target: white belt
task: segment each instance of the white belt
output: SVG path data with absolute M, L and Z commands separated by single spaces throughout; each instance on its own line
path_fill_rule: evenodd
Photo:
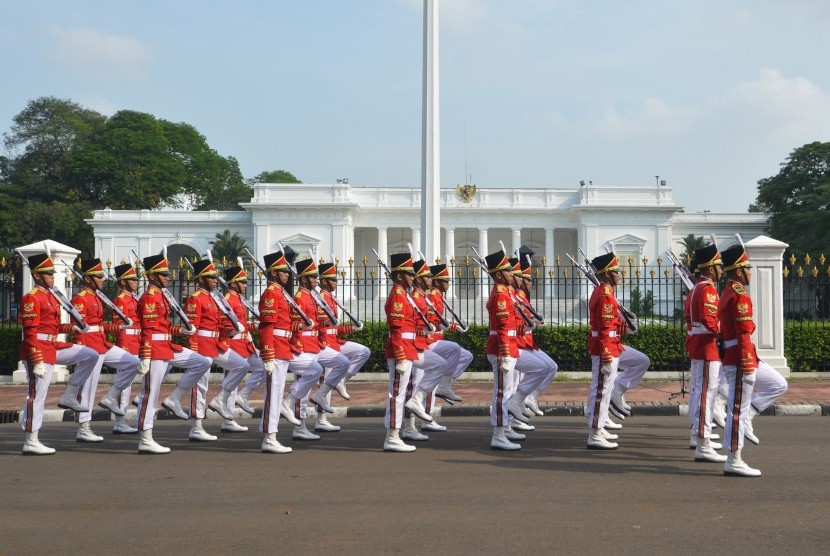
M 594 337 L 598 337 L 600 332 L 592 330 L 591 332 L 591 336 Z M 617 332 L 615 331 L 609 331 L 609 337 L 617 337 Z
M 723 342 L 723 344 L 724 348 L 728 348 L 736 346 L 738 344 L 738 340 L 737 339 L 733 339 L 731 340 L 727 340 Z
M 303 336 L 317 336 L 318 334 L 317 330 L 313 330 L 311 331 L 302 331 L 301 334 Z
M 83 333 L 100 332 L 102 329 L 100 325 L 99 325 L 87 325 L 87 329 Z
M 706 327 L 699 323 L 693 323 L 692 327 L 687 333 L 687 335 L 698 335 L 707 334 L 711 335 L 715 334 L 706 328 Z
M 39 340 L 52 342 L 57 341 L 57 335 L 48 334 L 42 333 L 37 333 L 37 339 Z
M 511 337 L 515 337 L 516 335 L 516 330 L 509 330 L 505 332 L 507 333 L 506 334 Z M 500 333 L 498 332 L 500 331 L 492 330 L 488 332 L 490 336 L 496 336 Z
M 200 330 L 197 330 L 197 336 L 203 337 L 214 338 L 218 338 L 219 336 L 219 332 L 202 329 L 198 329 Z
M 280 337 L 291 338 L 292 336 L 292 332 L 287 330 L 279 329 L 273 329 L 272 332 L 273 336 Z
M 405 339 L 414 340 L 416 337 L 416 333 L 412 332 L 404 332 L 400 334 L 403 339 Z
M 140 329 L 130 328 L 122 330 L 122 332 L 126 335 L 139 335 L 141 331 Z
M 337 328 L 328 328 L 327 330 L 326 328 L 326 333 L 330 335 L 337 335 Z
M 170 341 L 172 337 L 168 334 L 155 333 L 151 335 L 151 340 L 156 341 Z

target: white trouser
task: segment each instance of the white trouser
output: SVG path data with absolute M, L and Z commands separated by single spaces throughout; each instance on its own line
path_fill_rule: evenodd
M 289 364 L 288 360 L 275 359 L 276 369 L 269 375 L 263 371 L 262 374 L 267 379 L 265 382 L 266 386 L 262 418 L 260 422 L 260 431 L 264 434 L 277 433 L 280 416 L 281 407 L 285 386 L 287 373 Z
M 224 390 L 226 384 L 238 384 L 247 373 L 249 366 L 246 360 L 241 356 L 232 350 L 228 349 L 223 353 L 211 358 L 207 357 L 211 364 L 215 364 L 229 372 L 223 379 L 222 387 Z M 204 419 L 206 415 L 207 403 L 206 398 L 209 385 L 210 373 L 208 372 L 202 376 L 192 388 L 191 403 L 190 414 L 197 419 Z
M 515 371 L 521 374 L 521 378 L 517 384 L 512 389 L 511 396 L 519 391 L 527 395 L 541 388 L 542 384 L 546 382 L 549 383 L 556 371 L 557 367 L 551 369 L 546 361 L 539 357 L 536 350 L 520 349 L 520 356 L 515 365 Z
M 299 355 L 295 355 L 293 359 L 289 362 L 288 370 L 294 373 L 294 381 L 289 390 L 290 396 L 297 400 L 294 407 L 294 413 L 296 417 L 302 420 L 306 418 L 306 408 L 302 400 L 307 397 L 310 390 L 314 384 L 316 384 L 323 371 L 322 367 L 317 361 L 317 354 L 305 352 Z
M 399 373 L 395 370 L 396 363 L 394 359 L 387 359 L 387 364 L 389 375 L 389 386 L 385 417 L 385 427 L 388 429 L 400 429 L 402 425 L 404 414 L 404 406 L 407 387 L 410 381 L 411 367 L 410 365 L 405 372 Z
M 506 383 L 511 382 L 515 372 L 514 368 L 517 360 L 514 358 L 510 368 L 506 371 L 502 371 L 500 367 L 497 355 L 492 355 L 488 354 L 487 357 L 492 369 L 494 377 L 493 384 L 493 394 L 491 404 L 491 425 L 495 427 L 503 427 L 508 425 L 509 419 L 509 415 L 507 409 L 507 404 L 509 397 L 505 391 Z
M 712 425 L 712 416 L 717 389 L 721 366 L 720 361 L 714 361 L 691 359 L 690 397 L 688 409 L 691 423 L 691 435 L 701 438 L 706 438 L 710 436 Z
M 788 387 L 786 379 L 770 365 L 763 361 L 758 361 L 758 367 L 756 370 L 756 381 L 753 390 L 751 404 L 759 414 L 762 412 L 775 402 L 775 400 L 786 392 Z
M 744 444 L 744 432 L 753 392 L 753 384 L 747 381 L 745 375 L 736 366 L 724 365 L 729 388 L 727 408 L 727 414 L 724 432 L 723 445 L 726 450 L 733 452 L 741 450 Z
M 112 385 L 121 390 L 131 384 L 138 371 L 140 363 L 139 358 L 114 345 L 106 352 L 98 355 L 97 361 L 89 378 L 81 389 L 81 404 L 90 410 L 86 412 L 76 413 L 75 418 L 76 423 L 83 423 L 91 421 L 95 397 L 102 367 L 104 365 L 117 370 Z
M 440 381 L 445 375 L 450 374 L 452 367 L 449 366 L 446 360 L 435 352 L 428 349 L 424 351 L 418 351 L 419 356 L 418 360 L 413 361 L 413 366 L 409 382 L 406 389 L 405 401 L 409 400 L 417 389 L 424 390 L 428 395 L 424 402 L 425 411 L 428 406 L 431 411 L 432 401 L 431 394 L 437 387 Z M 411 412 L 405 408 L 405 417 L 408 418 L 412 416 Z
M 587 402 L 585 408 L 585 413 L 589 429 L 598 429 L 603 428 L 608 416 L 608 409 L 610 402 L 610 395 L 618 373 L 620 358 L 614 357 L 611 362 L 612 368 L 611 373 L 607 376 L 601 373 L 600 369 L 602 365 L 601 356 L 592 355 L 592 379 Z
M 371 356 L 371 350 L 367 347 L 361 344 L 354 342 L 348 341 L 340 346 L 340 353 L 349 359 L 350 365 L 347 374 L 347 378 L 354 377 L 362 368 Z
M 211 364 L 209 359 L 185 347 L 181 352 L 176 352 L 171 360 L 152 359 L 149 372 L 144 375 L 142 383 L 142 390 L 139 396 L 140 402 L 137 414 L 137 427 L 141 430 L 153 429 L 154 418 L 158 405 L 158 399 L 161 385 L 165 375 L 172 367 L 183 368 L 185 372 L 178 382 L 176 387 L 186 390 L 192 389 L 201 377 L 209 373 Z
M 259 375 L 259 387 L 265 380 L 265 376 L 263 362 L 258 353 L 254 353 L 247 357 L 246 361 L 249 366 L 249 371 L 251 374 L 246 382 L 246 386 L 250 387 L 251 377 L 256 374 Z M 238 386 L 244 376 L 242 375 L 239 382 L 237 382 L 228 398 L 227 405 L 230 408 L 235 408 Z
M 441 339 L 429 345 L 428 349 L 442 357 L 447 364 L 453 380 L 462 374 L 472 360 L 472 354 L 456 343 Z M 437 385 L 432 390 L 427 398 L 425 405 L 426 412 L 430 413 L 435 402 L 435 392 Z
M 31 366 L 24 360 L 27 373 L 28 385 L 26 402 L 21 419 L 21 428 L 27 432 L 36 432 L 41 428 L 45 403 L 54 368 L 54 364 L 45 364 L 46 370 L 43 378 L 37 377 L 31 372 Z M 98 354 L 94 350 L 74 343 L 72 346 L 58 350 L 56 356 L 56 364 L 65 365 L 77 365 L 69 380 L 69 384 L 82 387 L 90 376 L 98 359 Z
M 558 371 L 558 364 L 546 353 L 540 349 L 535 349 L 531 352 L 547 366 L 547 376 L 537 390 L 545 391 L 554 379 Z
M 326 384 L 333 388 L 342 380 L 346 377 L 351 362 L 343 355 L 330 347 L 326 347 L 320 351 L 317 358 L 317 362 L 323 367 L 323 372 L 318 379 L 318 385 Z M 309 397 L 309 393 L 307 393 L 300 402 L 301 406 L 301 415 L 305 416 L 307 403 Z M 331 395 L 330 391 L 326 396 L 327 403 L 330 403 Z M 318 416 L 323 413 L 319 408 L 317 411 Z
M 629 346 L 623 346 L 624 348 L 619 357 L 618 373 L 615 380 L 614 385 L 619 387 L 624 391 L 634 388 L 639 384 L 648 369 L 650 365 L 650 359 L 643 353 Z

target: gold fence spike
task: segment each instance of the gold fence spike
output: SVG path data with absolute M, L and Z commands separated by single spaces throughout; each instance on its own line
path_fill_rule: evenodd
M 808 252 L 805 256 L 804 262 L 808 265 L 811 264 L 812 260 Z

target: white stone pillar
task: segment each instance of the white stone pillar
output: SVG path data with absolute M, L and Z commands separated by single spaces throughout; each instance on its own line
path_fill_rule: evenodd
M 489 255 L 488 238 L 488 228 L 479 228 L 478 250 L 480 255 L 485 258 L 488 253 Z M 481 286 L 479 292 L 479 296 L 486 297 L 489 295 L 489 281 L 485 271 L 482 270 L 480 274 L 481 278 Z M 484 261 L 486 265 L 486 261 Z
M 773 367 L 785 377 L 789 376 L 790 372 L 784 353 L 784 325 L 782 255 L 789 245 L 765 236 L 760 236 L 746 242 L 746 249 L 753 268 L 751 281 L 748 290 L 753 301 L 754 319 L 756 327 L 753 337 L 759 357 Z
M 555 298 L 555 285 L 548 273 L 549 269 L 555 266 L 555 255 L 554 234 L 555 228 L 551 227 L 545 227 L 545 252 L 546 268 L 544 270 L 544 274 L 541 278 L 546 287 L 545 286 L 544 294 L 546 298 Z
M 421 229 L 424 235 L 424 242 L 412 240 L 415 247 L 423 252 L 427 260 L 433 260 L 440 252 L 440 127 L 439 82 L 439 33 L 438 0 L 424 0 L 423 47 L 422 142 Z
M 423 247 L 421 245 L 421 230 L 417 228 L 411 228 L 412 239 L 412 243 L 415 253 L 413 253 L 413 260 L 416 260 L 418 257 L 417 252 L 419 250 L 423 251 Z
M 453 259 L 455 253 L 455 241 L 454 228 L 445 228 L 445 247 L 444 252 L 445 258 Z
M 511 253 L 508 253 L 508 257 L 512 257 L 514 253 L 518 251 L 522 245 L 521 241 L 521 233 L 522 227 L 513 227 L 512 230 L 512 240 Z
M 377 227 L 378 243 L 377 249 L 381 259 L 387 264 L 389 260 L 388 247 L 388 235 L 387 237 L 388 227 Z M 380 298 L 385 297 L 388 285 L 386 273 L 379 269 L 379 284 L 376 298 Z

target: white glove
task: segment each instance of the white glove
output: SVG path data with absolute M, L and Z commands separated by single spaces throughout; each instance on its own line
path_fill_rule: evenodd
M 32 372 L 36 377 L 41 378 L 45 378 L 46 367 L 44 363 L 40 362 L 35 364 L 32 368 Z
M 82 329 L 78 326 L 77 325 L 73 325 L 72 328 L 73 333 L 78 334 L 80 334 L 84 332 L 84 329 Z
M 499 358 L 499 369 L 504 372 L 508 372 L 514 368 L 515 362 L 515 358 L 508 356 L 503 356 Z
M 182 327 L 181 325 L 181 333 L 186 336 L 191 336 L 195 334 L 196 333 L 196 329 L 195 327 L 187 328 L 189 327 L 183 325 Z
M 395 370 L 398 374 L 402 374 L 407 372 L 411 370 L 412 366 L 412 362 L 408 360 L 402 361 L 397 361 L 395 365 Z
M 757 373 L 753 371 L 754 372 L 750 373 L 743 374 L 742 381 L 746 384 L 751 386 L 755 386 L 754 385 L 756 381 L 756 375 Z
M 613 364 L 609 362 L 610 363 L 603 363 L 600 368 L 600 372 L 604 375 L 607 376 L 611 374 L 613 370 Z
M 240 332 L 244 332 L 247 330 L 246 329 L 245 325 L 241 322 L 237 321 L 236 325 L 236 329 Z
M 132 327 L 134 323 L 132 319 L 128 319 L 126 323 L 119 325 L 119 330 L 124 330 Z
M 141 376 L 145 375 L 149 372 L 151 363 L 151 359 L 141 359 L 140 362 L 139 370 L 138 371 Z
M 358 321 L 358 323 L 353 327 L 353 331 L 358 332 L 363 330 L 364 328 L 364 323 L 360 321 Z
M 269 375 L 275 371 L 276 371 L 277 366 L 275 360 L 269 360 L 271 361 L 267 361 L 263 364 L 265 372 L 269 374 Z

